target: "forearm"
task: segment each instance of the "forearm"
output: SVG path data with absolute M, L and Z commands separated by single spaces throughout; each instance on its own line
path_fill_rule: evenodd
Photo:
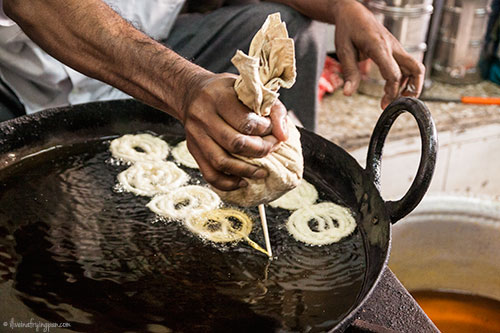
M 43 49 L 57 59 L 78 71 L 116 87 L 132 96 L 169 113 L 178 119 L 182 119 L 189 87 L 195 85 L 197 81 L 210 73 L 191 63 L 137 30 L 100 0 L 83 1 L 79 0 L 4 0 L 4 9 L 7 15 L 17 22 L 26 34 Z
M 172 51 L 141 33 L 125 21 L 101 0 L 3 0 L 4 10 L 8 16 L 18 23 L 28 36 L 50 54 L 62 62 L 87 75 L 108 83 L 141 100 L 180 119 L 184 125 L 188 147 L 197 161 L 201 171 L 208 182 L 222 190 L 235 189 L 247 183 L 242 178 L 263 178 L 268 175 L 263 169 L 235 158 L 232 153 L 250 157 L 263 157 L 279 145 L 279 140 L 285 140 L 287 135 L 279 130 L 286 116 L 286 110 L 283 105 L 273 112 L 271 119 L 257 116 L 239 101 L 234 90 L 234 76 L 226 73 L 214 74 L 184 59 Z

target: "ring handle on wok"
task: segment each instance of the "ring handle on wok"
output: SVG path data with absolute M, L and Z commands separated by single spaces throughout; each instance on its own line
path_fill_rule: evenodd
M 405 112 L 411 113 L 417 122 L 420 133 L 422 146 L 419 167 L 415 178 L 406 194 L 400 199 L 396 201 L 386 201 L 385 204 L 392 223 L 396 222 L 408 214 L 416 207 L 423 197 L 429 186 L 434 172 L 437 153 L 437 132 L 429 110 L 422 102 L 415 98 L 401 97 L 394 101 L 384 110 L 377 123 L 371 137 L 368 151 L 366 169 L 376 187 L 380 190 L 380 182 L 381 160 L 382 152 L 386 137 L 392 125 L 398 116 Z

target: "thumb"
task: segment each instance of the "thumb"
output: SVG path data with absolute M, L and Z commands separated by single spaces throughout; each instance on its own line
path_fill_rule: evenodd
M 286 141 L 288 138 L 287 109 L 278 99 L 272 107 L 270 115 L 272 126 L 272 134 L 280 141 Z

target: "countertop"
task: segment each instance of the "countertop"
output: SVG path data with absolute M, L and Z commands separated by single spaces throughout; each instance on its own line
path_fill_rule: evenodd
M 382 111 L 380 107 L 380 98 L 357 93 L 350 97 L 345 97 L 340 89 L 331 94 L 324 97 L 321 104 L 317 133 L 349 151 L 367 145 L 373 129 Z M 494 122 L 500 122 L 500 105 L 476 105 L 456 103 L 425 102 L 431 113 L 439 132 L 450 130 L 461 130 Z M 461 96 L 491 96 L 500 97 L 500 86 L 488 81 L 472 85 L 453 85 L 434 82 L 431 87 L 426 90 L 424 94 L 431 97 L 459 98 Z M 407 114 L 403 114 L 398 118 L 389 134 L 390 139 L 401 139 L 418 135 L 418 129 L 413 118 Z

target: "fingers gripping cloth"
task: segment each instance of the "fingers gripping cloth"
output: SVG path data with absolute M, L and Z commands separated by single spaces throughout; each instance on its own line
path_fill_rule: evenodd
M 253 38 L 248 55 L 238 50 L 232 61 L 240 73 L 234 87 L 239 99 L 254 112 L 262 116 L 269 116 L 272 107 L 279 95 L 278 91 L 280 87 L 290 88 L 294 84 L 296 75 L 294 43 L 293 39 L 289 38 L 285 23 L 281 22 L 280 13 L 270 14 L 261 28 Z M 256 180 L 246 179 L 249 186 L 232 191 L 217 191 L 225 201 L 248 207 L 270 202 L 297 186 L 301 182 L 303 171 L 303 158 L 299 132 L 291 120 L 287 118 L 288 140 L 281 143 L 280 148 L 263 158 L 249 158 L 237 155 L 234 156 L 248 163 L 267 169 L 268 177 Z

